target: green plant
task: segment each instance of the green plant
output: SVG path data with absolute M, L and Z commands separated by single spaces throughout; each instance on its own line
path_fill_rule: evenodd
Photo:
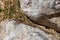
M 0 12 L 2 12 L 2 9 L 0 7 Z

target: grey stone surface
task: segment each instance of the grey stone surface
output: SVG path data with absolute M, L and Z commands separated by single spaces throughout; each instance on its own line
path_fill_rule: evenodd
M 59 25 L 56 22 L 53 22 L 54 21 L 54 17 L 56 17 L 56 16 L 60 15 L 59 12 L 60 12 L 60 0 L 20 0 L 20 3 L 21 3 L 21 9 L 30 19 L 33 20 L 35 23 L 40 24 L 50 28 L 52 28 L 58 32 L 60 32 L 60 27 L 58 27 Z M 53 21 L 50 20 L 51 17 Z M 55 21 L 57 21 L 56 18 Z M 52 17 L 52 16 L 54 16 Z M 54 15 L 53 14 L 54 14 Z M 59 22 L 59 21 L 58 21 Z
M 49 15 L 54 14 L 55 13 L 59 11 L 60 11 L 60 0 L 20 0 L 21 4 L 21 9 L 24 11 L 27 16 L 34 20 L 35 20 L 39 17 L 44 15 L 42 14 Z
M 17 24 L 17 22 L 13 20 L 6 20 L 0 23 L 1 31 L 0 36 L 0 40 L 58 40 L 60 39 L 52 34 L 48 34 L 43 31 L 40 29 L 31 27 L 31 26 L 23 24 L 24 23 Z

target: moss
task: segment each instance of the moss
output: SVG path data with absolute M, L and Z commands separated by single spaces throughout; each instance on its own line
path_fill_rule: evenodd
M 2 9 L 0 7 L 0 12 L 2 12 Z

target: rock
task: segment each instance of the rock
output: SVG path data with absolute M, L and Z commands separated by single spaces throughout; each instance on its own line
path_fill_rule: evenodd
M 58 40 L 60 39 L 56 36 L 52 34 L 48 34 L 43 31 L 43 30 L 36 28 L 34 28 L 31 26 L 21 23 L 18 24 L 16 21 L 12 20 L 4 20 L 6 21 L 2 21 L 0 24 L 1 29 L 0 32 L 1 30 L 0 35 L 0 40 Z
M 25 14 L 31 18 L 31 19 L 35 20 L 39 17 L 44 15 L 42 14 L 49 15 L 54 14 L 56 12 L 60 11 L 60 1 L 58 0 L 20 0 L 21 8 L 25 13 Z M 59 10 L 58 11 L 58 9 L 59 9 Z
M 21 8 L 24 13 L 32 20 L 36 23 L 42 25 L 47 26 L 45 27 L 51 28 L 57 31 L 58 32 L 60 32 L 60 28 L 58 31 L 57 24 L 56 23 L 49 20 L 49 17 L 46 17 L 53 14 L 57 15 L 55 14 L 58 14 L 60 11 L 60 1 L 58 0 L 20 0 Z M 53 15 L 53 16 L 54 16 L 55 15 Z

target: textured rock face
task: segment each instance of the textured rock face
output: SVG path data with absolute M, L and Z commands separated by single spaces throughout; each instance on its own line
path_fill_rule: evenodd
M 37 28 L 34 28 L 30 26 L 23 24 L 24 23 L 17 24 L 17 22 L 13 20 L 6 20 L 0 23 L 1 30 L 0 31 L 1 31 L 0 34 L 0 40 L 58 40 L 60 39 L 52 34 L 48 34 L 41 30 Z
M 60 9 L 60 1 L 58 0 L 20 0 L 21 4 L 21 7 L 23 11 L 24 11 L 26 15 L 30 17 L 31 19 L 36 20 L 36 18 L 41 17 L 39 16 L 43 16 L 43 14 L 48 15 L 49 15 L 53 14 L 59 11 Z
M 55 22 L 51 21 L 50 21 L 49 17 L 46 17 L 53 14 L 55 14 L 55 15 L 59 13 L 57 12 L 60 12 L 60 0 L 20 0 L 22 12 L 23 10 L 25 14 L 32 20 L 36 23 L 39 24 L 43 25 L 47 27 L 52 28 L 58 32 L 60 32 L 60 27 L 58 30 L 57 25 Z M 59 14 L 59 15 L 60 15 L 60 14 Z M 54 15 L 53 15 L 53 16 L 54 16 Z

